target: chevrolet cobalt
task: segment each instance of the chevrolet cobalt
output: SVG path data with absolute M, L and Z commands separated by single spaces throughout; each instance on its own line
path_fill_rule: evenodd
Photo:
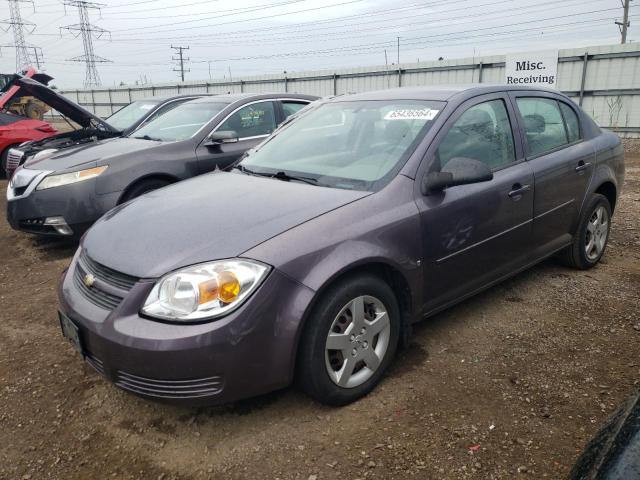
M 618 136 L 602 130 L 570 99 L 554 90 L 484 86 L 406 88 L 336 97 L 311 106 L 247 154 L 232 171 L 212 173 L 150 193 L 110 211 L 88 231 L 60 284 L 60 321 L 63 333 L 96 370 L 123 389 L 148 398 L 190 405 L 208 405 L 260 394 L 289 385 L 294 379 L 314 398 L 329 405 L 346 405 L 371 391 L 380 381 L 398 349 L 409 339 L 411 324 L 460 301 L 556 253 L 569 265 L 584 270 L 597 264 L 604 252 L 624 173 L 623 152 Z

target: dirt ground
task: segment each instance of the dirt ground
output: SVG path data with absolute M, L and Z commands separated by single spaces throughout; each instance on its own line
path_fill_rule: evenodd
M 60 334 L 56 314 L 56 284 L 61 271 L 69 261 L 75 247 L 15 233 L 0 220 L 0 479 L 285 479 L 464 479 L 563 478 L 585 444 L 620 402 L 635 390 L 640 377 L 640 155 L 627 160 L 627 181 L 614 218 L 611 241 L 601 265 L 589 271 L 572 271 L 549 261 L 417 326 L 410 348 L 397 359 L 388 378 L 370 396 L 346 408 L 329 408 L 315 403 L 294 388 L 226 406 L 193 410 L 174 408 L 145 401 L 117 389 L 85 366 Z

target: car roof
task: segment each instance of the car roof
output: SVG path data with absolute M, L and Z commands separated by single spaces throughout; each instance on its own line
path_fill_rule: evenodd
M 138 101 L 152 101 L 158 103 L 162 103 L 173 100 L 184 98 L 196 98 L 206 96 L 211 96 L 214 94 L 206 93 L 194 93 L 190 94 L 169 95 L 163 96 L 151 96 L 137 99 L 132 101 L 132 103 Z
M 320 97 L 315 96 L 291 93 L 234 93 L 232 94 L 225 94 L 208 96 L 190 101 L 190 103 L 206 103 L 210 102 L 215 103 L 227 103 L 231 104 L 241 101 L 271 99 L 288 99 L 314 101 Z
M 446 101 L 459 96 L 464 99 L 483 94 L 514 90 L 521 91 L 525 90 L 535 92 L 547 92 L 560 93 L 559 91 L 548 88 L 523 86 L 513 86 L 501 84 L 472 84 L 450 85 L 434 85 L 415 87 L 403 87 L 338 96 L 328 100 L 332 102 L 351 101 L 378 100 L 421 100 Z

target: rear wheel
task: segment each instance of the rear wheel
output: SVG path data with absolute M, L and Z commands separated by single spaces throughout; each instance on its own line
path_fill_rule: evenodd
M 152 179 L 145 179 L 140 181 L 129 188 L 122 198 L 121 203 L 123 203 L 137 197 L 154 190 L 167 186 L 172 182 L 162 179 Z
M 596 265 L 600 260 L 604 254 L 609 236 L 611 223 L 611 208 L 608 199 L 604 196 L 600 194 L 593 194 L 587 203 L 580 221 L 573 243 L 561 253 L 561 258 L 565 264 L 574 268 L 583 269 L 588 269 Z
M 394 293 L 386 283 L 377 277 L 368 275 L 358 275 L 345 280 L 333 287 L 322 296 L 309 319 L 302 340 L 298 369 L 298 377 L 301 387 L 311 396 L 320 402 L 332 405 L 344 405 L 354 401 L 370 392 L 380 381 L 395 355 L 400 331 L 400 311 Z

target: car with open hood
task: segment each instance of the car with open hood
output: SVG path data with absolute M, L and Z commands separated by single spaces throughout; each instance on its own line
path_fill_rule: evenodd
M 394 89 L 341 96 L 317 102 L 250 152 L 229 172 L 216 172 L 173 185 L 121 205 L 106 214 L 86 234 L 59 286 L 60 320 L 64 333 L 92 366 L 119 387 L 151 399 L 190 405 L 221 403 L 278 389 L 297 379 L 305 391 L 322 402 L 335 405 L 350 403 L 371 391 L 384 375 L 400 345 L 406 344 L 413 323 L 442 310 L 558 252 L 569 266 L 585 269 L 595 266 L 603 255 L 624 174 L 623 148 L 617 135 L 602 130 L 568 97 L 554 90 L 483 85 Z
M 104 139 L 126 136 L 138 128 L 165 113 L 181 103 L 205 96 L 205 94 L 191 94 L 144 98 L 130 103 L 103 120 L 77 104 L 37 81 L 18 77 L 13 82 L 22 92 L 40 100 L 68 119 L 69 131 L 41 138 L 35 137 L 23 143 L 15 142 L 6 148 L 3 163 L 7 178 L 11 177 L 17 168 L 30 158 L 45 159 L 64 149 L 69 153 L 74 148 L 85 147 Z
M 47 235 L 80 236 L 89 226 L 110 209 L 152 190 L 216 169 L 228 168 L 247 150 L 255 146 L 267 137 L 291 114 L 299 110 L 317 98 L 309 95 L 283 93 L 279 94 L 235 94 L 204 97 L 182 103 L 123 137 L 104 139 L 46 154 L 42 152 L 28 159 L 13 175 L 7 189 L 7 218 L 13 228 L 31 233 Z

